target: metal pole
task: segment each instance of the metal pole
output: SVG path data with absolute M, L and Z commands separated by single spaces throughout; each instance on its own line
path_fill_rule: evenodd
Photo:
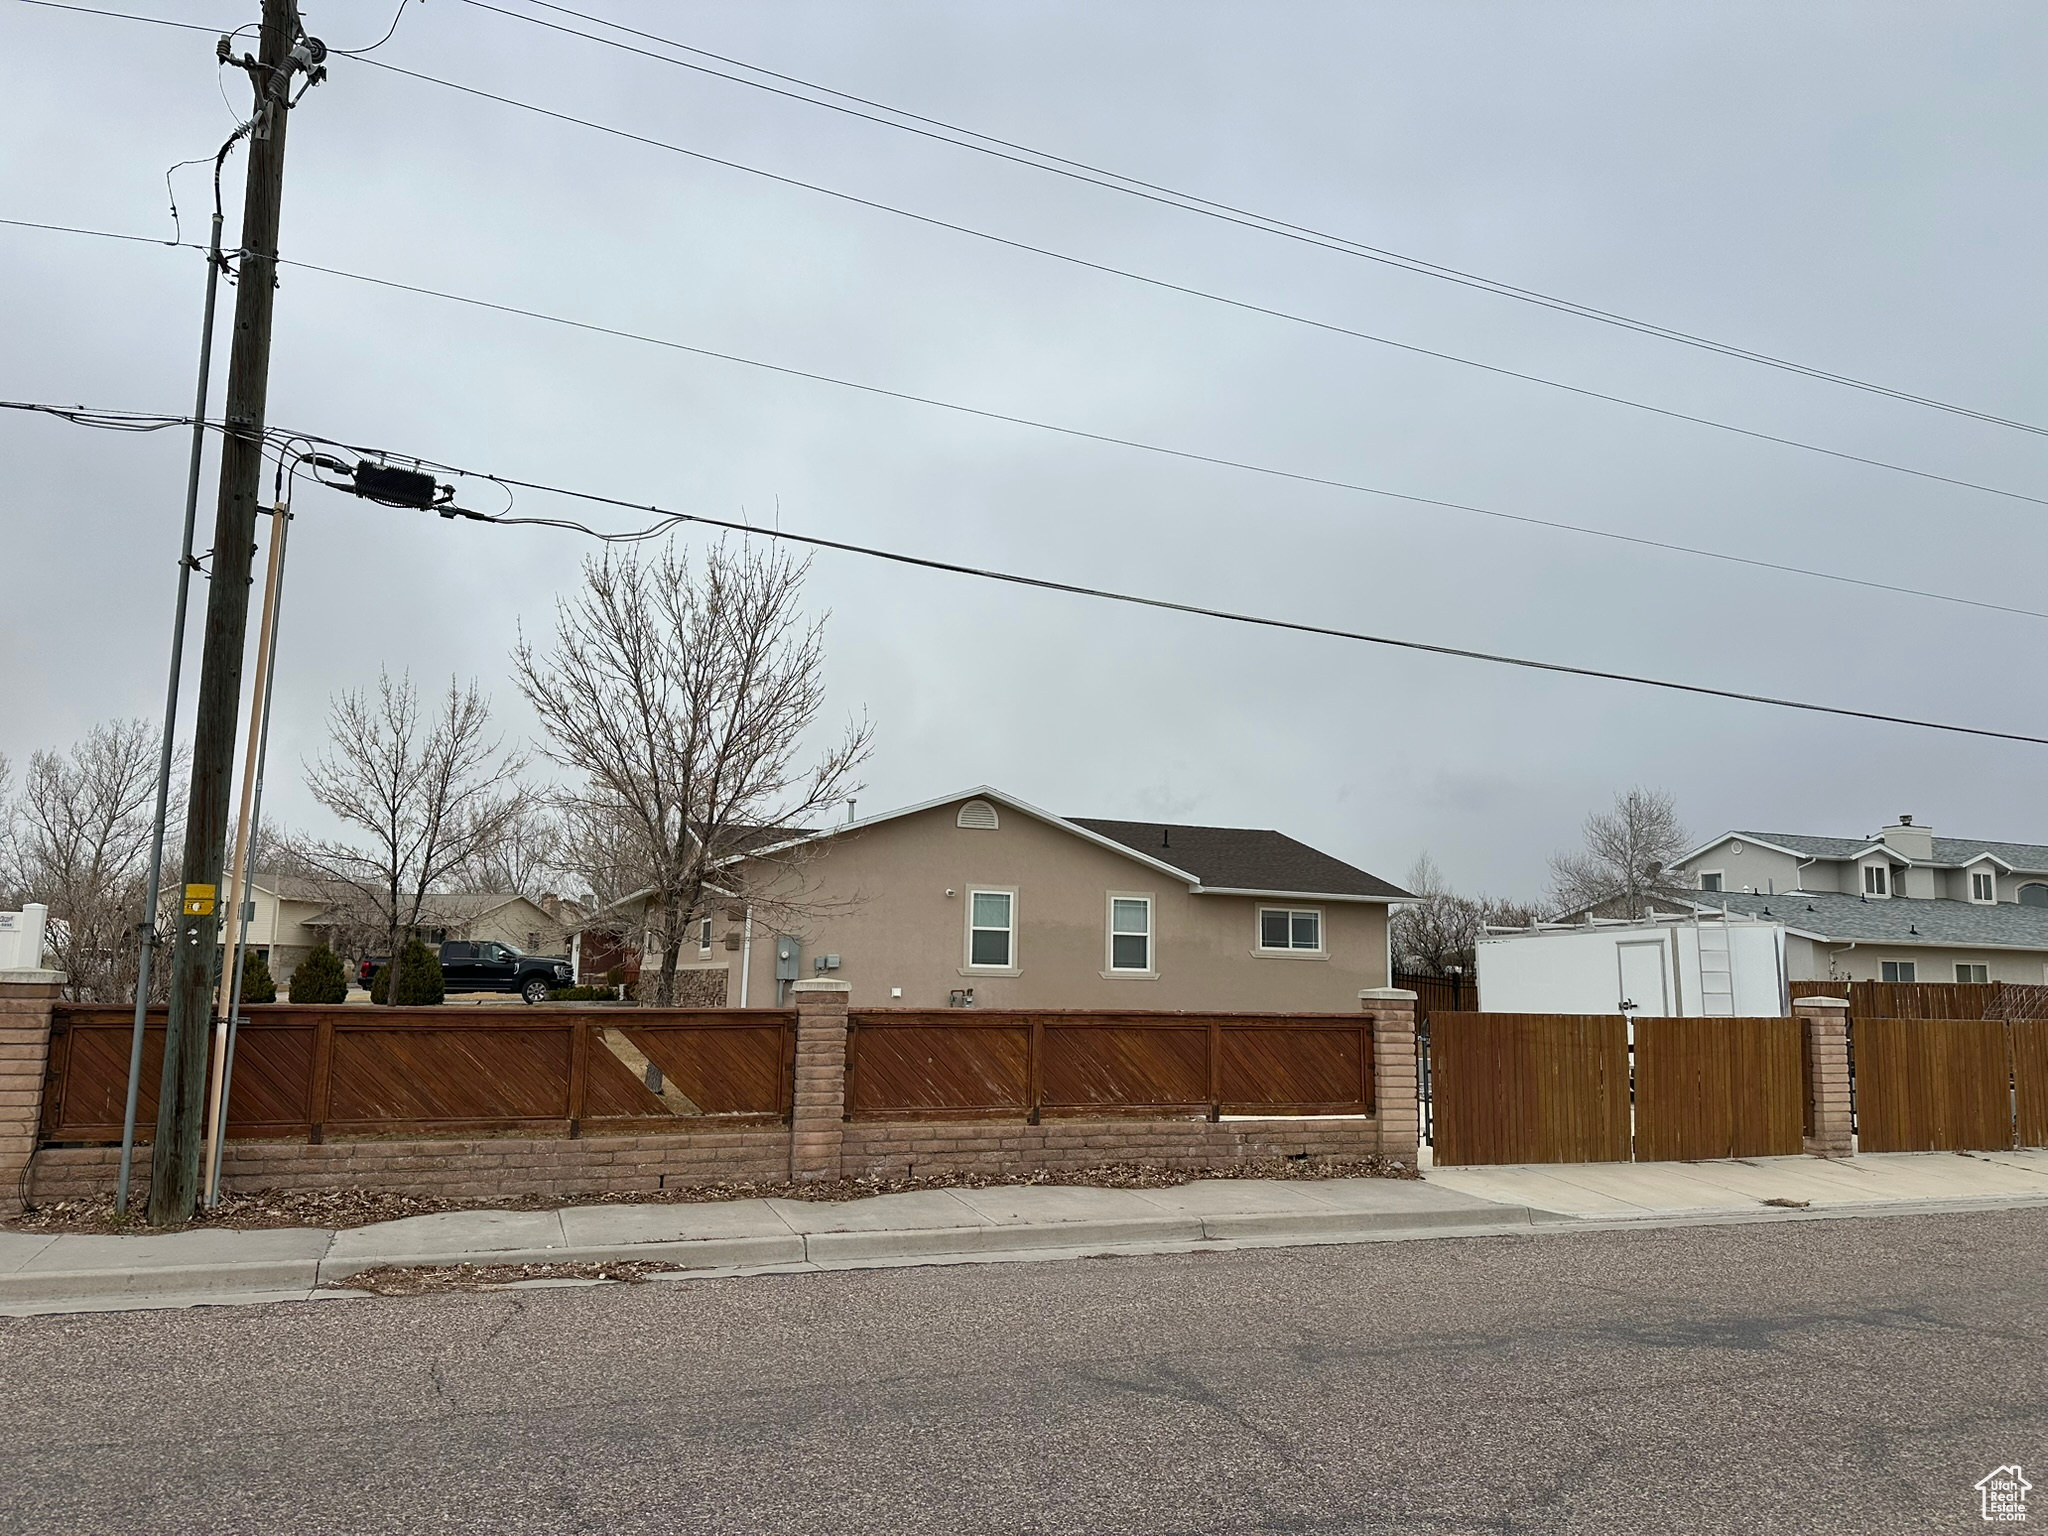
M 280 501 L 277 511 L 277 556 L 268 623 L 267 650 L 262 662 L 261 706 L 248 847 L 248 874 L 242 882 L 245 895 L 256 871 L 261 829 L 260 819 L 275 676 L 276 647 L 281 618 L 286 549 L 290 516 L 286 503 Z M 218 1205 L 220 1176 L 240 1014 L 243 979 L 241 953 L 247 938 L 247 916 L 238 910 L 240 940 L 233 973 L 219 1097 L 215 1112 L 211 1164 L 207 1174 L 207 1207 Z M 276 933 L 275 915 L 272 927 L 273 952 Z
M 187 623 L 189 580 L 194 567 L 193 544 L 201 476 L 218 279 L 222 263 L 221 246 L 222 214 L 217 210 L 212 221 L 195 404 L 167 692 L 145 910 L 140 929 L 140 955 L 115 1207 L 116 1214 L 126 1214 L 138 1107 L 138 1098 L 157 923 L 184 640 Z
M 216 1154 L 224 1113 L 228 1040 L 239 1001 L 251 903 L 249 899 L 250 855 L 254 795 L 268 693 L 268 664 L 275 652 L 271 643 L 283 553 L 284 510 L 281 500 L 273 509 L 253 685 L 241 797 L 228 884 L 231 939 L 223 955 L 223 972 L 217 984 L 224 1007 L 216 1021 L 212 1078 L 202 1162 L 200 1195 L 207 1205 L 212 1203 L 203 1174 L 219 1162 Z

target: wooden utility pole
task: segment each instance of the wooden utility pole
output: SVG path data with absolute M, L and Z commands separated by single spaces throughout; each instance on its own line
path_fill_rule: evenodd
M 257 120 L 251 135 L 216 519 L 186 826 L 183 899 L 176 937 L 148 1215 L 150 1225 L 182 1223 L 194 1214 L 206 1083 L 207 1043 L 220 934 L 219 890 L 226 837 L 256 524 L 260 499 L 277 246 L 292 76 L 306 61 L 292 56 L 301 36 L 295 0 L 263 0 L 259 51 L 250 67 Z

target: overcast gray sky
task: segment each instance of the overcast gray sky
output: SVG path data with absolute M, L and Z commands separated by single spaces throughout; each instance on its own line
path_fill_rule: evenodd
M 585 0 L 577 8 L 986 132 L 1520 285 L 2030 422 L 2048 422 L 2042 349 L 2047 13 L 2024 5 L 662 4 Z M 283 254 L 1060 424 L 1420 494 L 2022 606 L 2042 606 L 2043 508 L 1740 438 L 1134 285 L 339 60 L 292 119 Z M 1161 458 L 290 270 L 277 305 L 271 422 L 629 498 L 1064 579 L 1449 644 L 2043 734 L 2042 620 L 1959 608 Z M 1635 782 L 1672 790 L 1690 827 L 1865 833 L 1904 810 L 1951 832 L 2048 842 L 2043 748 L 1956 738 L 1241 628 L 820 555 L 810 597 L 829 610 L 831 708 L 870 713 L 878 730 L 864 813 L 986 781 L 1059 812 L 1276 827 L 1396 879 L 1425 847 L 1462 886 L 1532 896 L 1585 813 Z M 1152 205 L 532 27 L 454 0 L 412 5 L 378 59 L 1079 256 L 1671 408 L 2044 496 L 2039 439 L 1702 353 Z M 0 413 L 0 753 L 68 743 L 97 720 L 160 710 L 186 445 Z M 320 745 L 328 695 L 393 670 L 480 677 L 515 738 L 533 729 L 506 665 L 519 629 L 541 630 L 592 546 L 572 534 L 449 522 L 307 489 L 297 499 L 269 796 L 281 817 L 319 824 L 295 767 Z M 5 3 L 0 8 L 0 215 L 167 236 L 164 168 L 215 149 L 248 95 L 201 34 Z M 183 413 L 189 406 L 203 269 L 196 254 L 0 227 L 0 394 Z M 393 0 L 306 0 L 307 26 L 340 48 L 381 35 Z M 254 0 L 127 5 L 224 30 L 256 19 Z M 200 169 L 178 175 L 187 238 L 203 238 L 208 194 Z M 632 516 L 525 494 L 520 509 L 629 526 Z

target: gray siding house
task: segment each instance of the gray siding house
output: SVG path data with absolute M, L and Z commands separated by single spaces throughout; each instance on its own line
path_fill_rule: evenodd
M 1722 911 L 1783 922 L 1809 945 L 1805 955 L 1787 954 L 1792 979 L 2048 983 L 2048 845 L 1943 837 L 1904 815 L 1867 839 L 1751 831 L 1726 832 L 1682 857 L 1674 865 L 1696 894 L 1658 903 L 1672 910 Z

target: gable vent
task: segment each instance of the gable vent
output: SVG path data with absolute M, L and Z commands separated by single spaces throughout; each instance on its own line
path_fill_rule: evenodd
M 986 800 L 976 799 L 964 803 L 957 814 L 956 823 L 961 829 L 994 830 L 999 826 L 996 808 Z

